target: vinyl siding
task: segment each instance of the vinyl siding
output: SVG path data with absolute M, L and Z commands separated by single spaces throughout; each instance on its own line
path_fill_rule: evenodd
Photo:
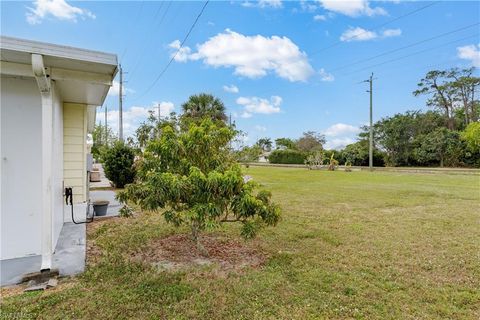
M 63 148 L 64 162 L 64 175 L 65 187 L 73 187 L 74 202 L 77 203 L 86 201 L 87 186 L 86 183 L 86 156 L 87 148 L 86 144 L 87 124 L 87 106 L 83 104 L 64 103 L 64 116 L 63 120 L 64 130 Z

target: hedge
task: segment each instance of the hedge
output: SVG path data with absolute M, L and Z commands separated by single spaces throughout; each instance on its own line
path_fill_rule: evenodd
M 268 157 L 268 159 L 270 163 L 279 164 L 304 164 L 305 160 L 307 156 L 307 153 L 295 150 L 274 150 Z

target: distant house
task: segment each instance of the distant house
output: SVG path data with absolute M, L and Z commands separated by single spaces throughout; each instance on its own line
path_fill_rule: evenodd
M 269 162 L 268 157 L 270 156 L 271 152 L 272 151 L 263 151 L 261 155 L 259 156 L 258 161 L 258 162 L 265 163 Z
M 54 256 L 61 249 L 69 254 L 68 263 L 76 259 L 85 262 L 85 225 L 72 225 L 70 207 L 65 205 L 65 187 L 73 187 L 74 213 L 77 220 L 85 220 L 88 198 L 88 176 L 90 169 L 87 154 L 87 134 L 94 129 L 96 107 L 103 104 L 117 70 L 117 57 L 113 54 L 0 36 L 1 67 L 1 76 L 1 156 L 0 160 L 1 178 L 0 188 L 1 232 L 0 272 L 2 285 L 18 282 L 25 273 L 58 268 L 62 274 L 74 273 L 83 269 L 82 263 L 76 268 L 65 268 L 61 259 Z M 80 245 L 80 250 L 70 250 L 69 245 Z M 72 236 L 71 232 L 76 232 L 76 237 Z M 66 242 L 61 244 L 62 236 Z

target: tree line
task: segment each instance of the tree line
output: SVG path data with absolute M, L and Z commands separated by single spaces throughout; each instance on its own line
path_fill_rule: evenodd
M 429 72 L 421 79 L 413 92 L 414 96 L 427 95 L 426 105 L 432 110 L 424 111 L 409 111 L 385 117 L 374 123 L 374 143 L 373 158 L 374 166 L 457 166 L 480 167 L 480 103 L 478 99 L 478 90 L 480 83 L 480 78 L 475 76 L 475 68 L 461 69 L 454 68 L 447 70 L 434 70 Z M 253 146 L 245 146 L 232 150 L 236 142 L 240 141 L 241 132 L 229 124 L 235 130 L 236 136 L 228 143 L 233 155 L 239 162 L 255 162 L 263 155 L 272 163 L 294 163 L 303 164 L 314 158 L 316 163 L 329 164 L 334 159 L 340 163 L 362 166 L 368 165 L 368 126 L 362 127 L 355 143 L 350 144 L 339 150 L 324 150 L 325 136 L 315 131 L 305 131 L 301 137 L 295 139 L 284 137 L 273 140 L 267 137 L 259 139 Z M 182 106 L 182 113 L 178 115 L 174 113 L 167 117 L 160 117 L 152 111 L 147 120 L 138 127 L 133 137 L 127 138 L 126 144 L 133 148 L 137 153 L 141 153 L 152 140 L 161 137 L 163 128 L 168 125 L 172 127 L 179 126 L 188 127 L 190 119 L 209 118 L 214 121 L 227 122 L 226 109 L 222 101 L 212 95 L 201 93 L 190 97 Z M 115 138 L 110 129 L 97 126 L 93 134 L 94 144 L 92 150 L 96 159 L 102 159 L 102 152 L 114 143 Z
M 480 78 L 475 76 L 475 68 L 462 69 L 455 68 L 447 70 L 434 70 L 429 72 L 422 78 L 413 92 L 413 96 L 428 95 L 426 105 L 433 110 L 425 111 L 409 111 L 380 119 L 373 124 L 374 140 L 373 161 L 375 166 L 457 166 L 480 167 L 480 103 L 477 97 Z M 242 148 L 238 153 L 240 161 L 254 161 L 262 154 L 268 154 L 270 163 L 288 163 L 303 164 L 313 157 L 327 165 L 332 156 L 342 164 L 362 166 L 368 165 L 369 150 L 369 126 L 364 126 L 359 134 L 355 143 L 348 145 L 341 150 L 324 150 L 325 136 L 312 131 L 305 132 L 298 140 L 285 137 L 276 139 L 274 149 L 272 139 L 262 138 L 254 146 Z

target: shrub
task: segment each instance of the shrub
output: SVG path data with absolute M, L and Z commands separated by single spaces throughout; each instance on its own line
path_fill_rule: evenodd
M 111 181 L 112 181 L 115 187 L 122 188 L 127 184 L 132 183 L 135 177 L 135 170 L 133 165 L 135 156 L 133 149 L 122 142 L 116 142 L 113 147 L 109 148 L 104 154 L 104 168 L 106 177 Z
M 346 161 L 345 164 L 345 172 L 350 172 L 352 171 L 351 166 L 352 166 L 351 163 L 352 162 Z
M 337 168 L 339 163 L 338 162 L 335 158 L 334 160 L 334 155 L 336 154 L 332 153 L 330 158 L 329 163 L 328 170 L 333 171 Z
M 461 133 L 461 138 L 466 142 L 468 150 L 473 153 L 480 153 L 480 122 L 474 122 L 469 124 L 465 130 Z
M 307 153 L 295 150 L 275 150 L 270 154 L 268 158 L 270 162 L 270 163 L 279 164 L 304 164 L 307 157 Z
M 124 218 L 128 218 L 133 216 L 133 210 L 130 206 L 126 205 L 124 205 L 119 211 L 119 216 Z
M 313 169 L 320 169 L 322 165 L 323 161 L 323 153 L 322 151 L 318 151 L 312 154 L 311 154 L 306 158 L 305 163 L 308 169 L 312 170 Z

